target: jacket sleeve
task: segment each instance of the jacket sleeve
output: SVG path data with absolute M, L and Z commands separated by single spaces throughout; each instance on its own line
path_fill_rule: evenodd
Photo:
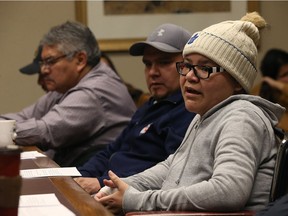
M 49 106 L 49 104 L 53 104 L 56 103 L 61 97 L 63 95 L 55 92 L 48 92 L 48 93 L 39 98 L 35 103 L 25 108 L 19 112 L 13 113 L 9 113 L 0 115 L 0 119 L 11 119 L 15 120 L 19 122 L 27 120 L 33 118 L 39 119 L 42 116 L 46 114 Z
M 60 103 L 54 105 L 47 113 L 39 118 L 31 118 L 21 121 L 17 121 L 16 128 L 17 136 L 16 143 L 20 145 L 37 145 L 43 149 L 65 147 L 64 145 L 73 145 L 84 139 L 86 137 L 90 137 L 98 131 L 104 126 L 105 122 L 103 121 L 105 113 L 100 104 L 99 100 L 87 89 L 70 92 Z M 87 119 L 91 119 L 92 117 L 94 120 L 87 121 Z
M 123 182 L 124 181 L 132 187 L 139 191 L 155 190 L 160 189 L 167 176 L 169 169 L 173 157 L 172 153 L 166 160 L 161 162 L 150 168 L 140 173 L 126 178 L 122 178 Z

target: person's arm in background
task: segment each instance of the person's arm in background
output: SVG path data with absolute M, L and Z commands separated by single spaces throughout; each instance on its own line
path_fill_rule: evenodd
M 20 120 L 17 121 L 16 127 L 17 138 L 16 139 L 16 143 L 20 145 L 36 145 L 42 149 L 56 148 L 66 144 L 72 145 L 85 137 L 89 137 L 102 127 L 103 127 L 103 122 L 101 122 L 101 115 L 104 115 L 104 110 L 102 110 L 96 97 L 91 97 L 90 91 L 74 91 L 64 98 L 65 99 L 58 104 L 53 104 L 53 107 L 45 108 L 50 110 L 43 116 Z M 14 118 L 17 120 L 19 115 L 8 114 L 6 118 Z M 87 120 L 92 118 L 96 120 L 87 122 Z M 38 106 L 38 110 L 42 110 Z M 94 128 L 92 132 L 90 128 Z M 30 115 L 24 114 L 28 117 Z M 97 128 L 95 125 L 97 122 Z
M 60 99 L 64 95 L 56 92 L 49 92 L 41 97 L 33 104 L 25 108 L 19 112 L 11 113 L 4 114 L 0 115 L 0 119 L 11 119 L 16 120 L 16 132 L 19 139 L 21 131 L 25 131 L 27 130 L 32 131 L 32 132 L 28 138 L 32 140 L 32 143 L 39 144 L 41 141 L 40 136 L 38 135 L 40 131 L 35 127 L 31 125 L 35 125 L 33 124 L 26 124 L 26 122 L 35 122 L 43 117 L 50 110 L 51 106 L 51 104 L 57 104 Z M 32 135 L 37 133 L 37 136 Z
M 267 82 L 269 85 L 270 86 L 273 88 L 278 90 L 282 92 L 284 91 L 285 84 L 284 82 L 273 79 L 267 76 L 265 77 L 263 77 L 263 81 L 261 82 Z M 288 92 L 287 93 L 288 95 Z
M 263 82 L 266 82 L 269 86 L 278 91 L 282 93 L 278 94 L 278 101 L 276 102 L 280 103 L 279 102 L 284 105 L 288 105 L 288 83 L 283 82 L 278 80 L 275 80 L 269 77 L 263 77 Z
M 49 111 L 51 104 L 56 104 L 60 99 L 64 95 L 56 92 L 49 92 L 41 97 L 33 104 L 26 107 L 22 110 L 18 112 L 12 113 L 0 114 L 0 119 L 11 119 L 21 122 L 19 121 L 24 121 L 33 118 L 39 119 L 43 116 Z

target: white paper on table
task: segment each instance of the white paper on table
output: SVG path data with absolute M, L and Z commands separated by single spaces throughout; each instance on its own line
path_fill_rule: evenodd
M 22 152 L 21 155 L 21 160 L 24 159 L 34 159 L 38 157 L 45 157 L 47 156 L 37 151 L 24 151 L 26 152 Z
M 23 178 L 28 178 L 43 177 L 62 176 L 81 176 L 80 172 L 75 168 L 77 167 L 63 167 L 59 168 L 50 168 L 32 169 L 20 170 L 20 174 L 22 177 Z
M 36 194 L 34 195 L 21 195 L 19 201 L 18 216 L 49 216 L 53 215 L 70 216 L 74 216 L 76 215 L 59 202 L 59 201 L 55 195 L 56 194 Z

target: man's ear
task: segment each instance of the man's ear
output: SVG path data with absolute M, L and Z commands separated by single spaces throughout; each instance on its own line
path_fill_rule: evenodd
M 80 70 L 81 71 L 87 64 L 87 55 L 86 53 L 82 51 L 83 52 L 80 52 L 76 53 L 76 63 L 78 66 Z

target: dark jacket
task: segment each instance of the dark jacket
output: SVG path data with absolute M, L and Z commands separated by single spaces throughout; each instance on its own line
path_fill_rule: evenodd
M 107 171 L 111 170 L 116 173 L 119 177 L 126 177 L 142 171 L 165 159 L 179 147 L 189 125 L 195 114 L 187 111 L 180 90 L 178 92 L 158 102 L 152 99 L 151 99 L 136 111 L 129 124 L 115 141 L 109 144 L 106 149 L 97 153 L 87 162 L 83 166 L 78 168 L 83 177 L 97 177 L 102 187 L 104 178 L 108 179 Z

